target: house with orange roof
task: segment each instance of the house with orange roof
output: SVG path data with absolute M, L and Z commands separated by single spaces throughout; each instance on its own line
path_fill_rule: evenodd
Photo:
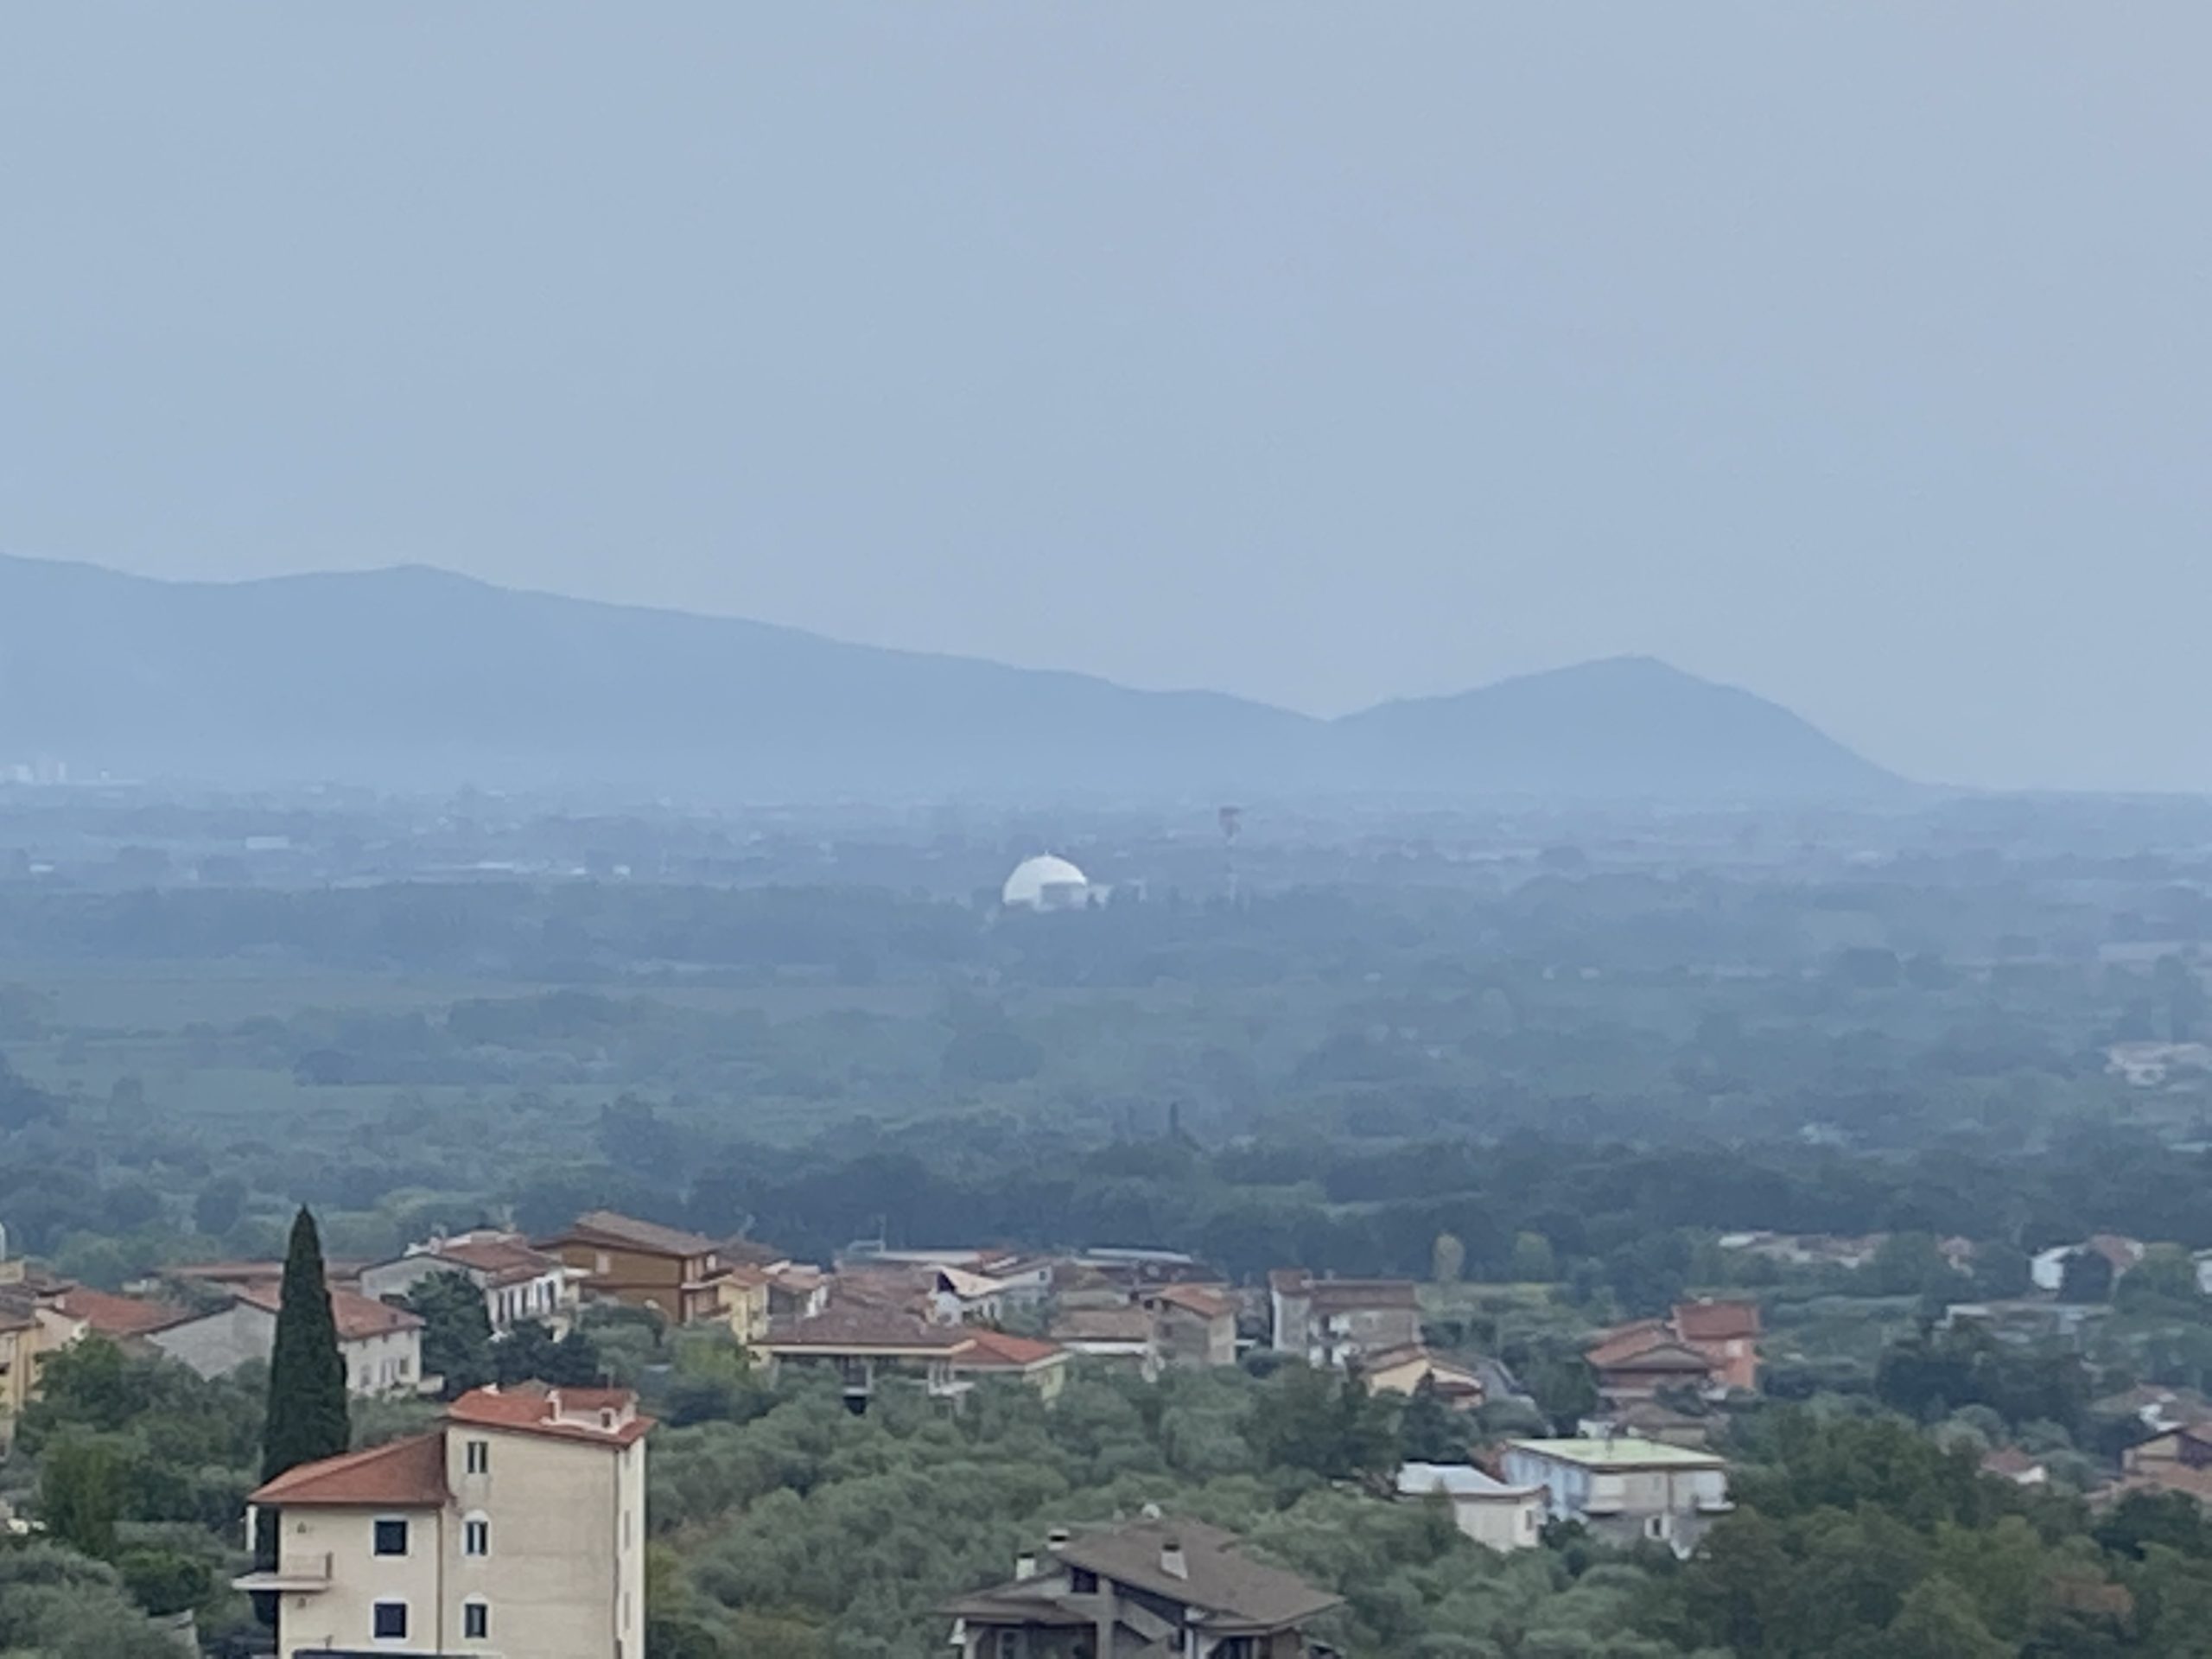
M 607 1298 L 657 1312 L 673 1323 L 689 1325 L 715 1322 L 727 1317 L 721 1280 L 726 1268 L 718 1243 L 700 1235 L 603 1210 L 588 1212 L 537 1247 L 583 1274 L 582 1288 L 588 1295 Z
M 1236 1356 L 1236 1303 L 1223 1287 L 1176 1282 L 1139 1293 L 1141 1305 L 1152 1315 L 1154 1324 L 1154 1344 L 1161 1363 L 1171 1367 L 1201 1369 L 1234 1365 Z
M 107 1293 L 73 1285 L 53 1299 L 52 1305 L 66 1317 L 80 1324 L 86 1334 L 99 1336 L 127 1348 L 150 1349 L 144 1340 L 152 1332 L 191 1317 L 190 1310 L 161 1300 Z
M 1069 1351 L 1056 1343 L 979 1327 L 968 1332 L 969 1343 L 950 1360 L 954 1377 L 971 1381 L 999 1378 L 1020 1380 L 1034 1389 L 1047 1403 L 1057 1399 L 1065 1387 L 1070 1358 Z
M 412 1395 L 423 1390 L 420 1343 L 424 1322 L 414 1313 L 341 1288 L 329 1291 L 340 1356 L 345 1363 L 349 1393 L 364 1397 Z M 281 1286 L 257 1281 L 237 1287 L 226 1305 L 210 1313 L 193 1314 L 144 1332 L 147 1344 L 208 1377 L 225 1375 L 251 1361 L 267 1362 L 274 1348 Z
M 1676 1304 L 1666 1318 L 1639 1319 L 1601 1332 L 1583 1356 L 1595 1374 L 1599 1393 L 1611 1402 L 1648 1400 L 1663 1389 L 1684 1389 L 1708 1394 L 1756 1390 L 1760 1372 L 1757 1345 L 1762 1329 L 1759 1305 L 1751 1300 L 1701 1299 Z
M 973 1385 L 956 1372 L 955 1363 L 975 1351 L 979 1328 L 938 1323 L 893 1306 L 833 1302 L 825 1312 L 808 1319 L 775 1322 L 754 1348 L 767 1361 L 771 1380 L 785 1366 L 830 1370 L 837 1376 L 848 1408 L 857 1414 L 865 1411 L 884 1372 L 918 1378 L 931 1395 L 956 1400 Z
M 645 1436 L 652 1426 L 626 1389 L 557 1389 L 533 1383 L 512 1389 L 479 1389 L 454 1402 L 433 1431 L 301 1465 L 264 1484 L 249 1497 L 254 1510 L 276 1511 L 276 1563 L 235 1580 L 236 1588 L 275 1599 L 278 1659 L 335 1655 L 529 1655 L 531 1659 L 602 1659 L 644 1654 Z
M 443 1272 L 464 1276 L 483 1294 L 492 1332 L 503 1336 L 524 1321 L 536 1321 L 561 1336 L 572 1325 L 581 1304 L 580 1287 L 586 1275 L 556 1255 L 533 1248 L 521 1235 L 494 1229 L 481 1229 L 411 1245 L 402 1256 L 362 1268 L 358 1280 L 362 1294 L 387 1302 L 404 1300 L 420 1283 Z
M 1705 1357 L 1713 1368 L 1714 1385 L 1730 1391 L 1756 1391 L 1760 1374 L 1757 1344 L 1764 1329 L 1758 1302 L 1746 1299 L 1700 1298 L 1675 1305 L 1670 1316 L 1672 1332 L 1679 1341 Z

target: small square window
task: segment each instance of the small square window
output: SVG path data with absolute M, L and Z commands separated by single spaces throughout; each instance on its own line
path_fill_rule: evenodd
M 489 1450 L 488 1440 L 473 1440 L 466 1443 L 466 1471 L 470 1474 L 483 1474 L 488 1472 Z
M 489 1635 L 489 1605 L 480 1601 L 471 1601 L 463 1605 L 463 1634 L 466 1638 L 475 1640 L 487 1639 Z
M 408 1634 L 408 1610 L 405 1602 L 380 1601 L 374 1604 L 372 1611 L 372 1634 L 378 1639 L 404 1639 Z
M 378 1556 L 405 1556 L 409 1548 L 409 1522 L 403 1519 L 378 1519 L 374 1522 L 373 1541 L 374 1554 Z

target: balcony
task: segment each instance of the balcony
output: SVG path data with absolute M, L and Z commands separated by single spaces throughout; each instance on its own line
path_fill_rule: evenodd
M 333 1554 L 327 1552 L 296 1562 L 284 1564 L 273 1570 L 256 1571 L 232 1580 L 232 1588 L 248 1593 L 311 1594 L 322 1592 L 331 1587 L 333 1574 Z

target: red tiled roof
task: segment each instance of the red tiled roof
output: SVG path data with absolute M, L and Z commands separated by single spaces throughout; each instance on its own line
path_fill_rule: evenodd
M 741 1236 L 723 1241 L 718 1247 L 720 1256 L 726 1262 L 762 1268 L 774 1268 L 789 1262 L 791 1259 L 788 1252 L 760 1241 Z
M 425 1322 L 413 1313 L 342 1289 L 332 1288 L 329 1293 L 336 1333 L 340 1342 L 359 1341 L 422 1327 Z M 251 1284 L 237 1290 L 237 1300 L 273 1314 L 280 1311 L 281 1287 L 271 1284 Z
M 1675 1328 L 1684 1340 L 1694 1342 L 1755 1338 L 1762 1332 L 1759 1305 L 1756 1301 L 1702 1300 L 1676 1305 L 1673 1311 Z
M 551 1389 L 541 1384 L 527 1384 L 506 1390 L 493 1385 L 472 1390 L 452 1402 L 446 1413 L 448 1421 L 459 1424 L 540 1434 L 610 1446 L 626 1446 L 644 1437 L 655 1425 L 654 1420 L 633 1414 L 637 1397 L 626 1389 Z M 599 1413 L 614 1411 L 617 1423 L 611 1428 L 599 1427 Z
M 814 1317 L 774 1323 L 762 1346 L 771 1351 L 928 1350 L 952 1355 L 969 1349 L 977 1333 L 968 1327 L 938 1325 L 892 1309 L 863 1305 L 837 1305 Z
M 1152 1318 L 1139 1307 L 1068 1309 L 1052 1322 L 1052 1330 L 1054 1338 L 1064 1342 L 1104 1342 L 1147 1343 L 1153 1338 Z
M 541 1252 L 518 1240 L 484 1239 L 467 1241 L 452 1241 L 435 1247 L 429 1253 L 439 1259 L 456 1262 L 488 1276 L 495 1284 L 503 1285 L 529 1280 L 556 1270 L 563 1265 L 558 1258 Z
M 593 1211 L 582 1216 L 550 1242 L 555 1244 L 573 1241 L 632 1249 L 650 1254 L 688 1258 L 709 1255 L 717 1250 L 715 1242 L 701 1236 L 606 1211 Z
M 1306 1290 L 1315 1313 L 1347 1313 L 1385 1308 L 1398 1309 L 1417 1309 L 1418 1304 L 1417 1288 L 1411 1281 L 1331 1279 L 1313 1281 Z
M 1217 1289 L 1195 1285 L 1179 1284 L 1167 1286 L 1151 1294 L 1154 1298 L 1205 1319 L 1212 1319 L 1233 1314 L 1236 1306 L 1226 1294 Z
M 65 1316 L 82 1321 L 90 1330 L 106 1338 L 123 1338 L 141 1335 L 189 1317 L 188 1311 L 168 1304 L 113 1294 L 78 1286 L 64 1294 L 55 1304 Z
M 986 1329 L 972 1330 L 972 1349 L 959 1355 L 955 1363 L 959 1369 L 1028 1369 L 1064 1356 L 1066 1351 L 1058 1344 Z
M 442 1432 L 430 1433 L 302 1465 L 270 1480 L 248 1496 L 255 1504 L 293 1506 L 436 1507 L 448 1501 L 444 1438 Z
M 1713 1371 L 1713 1362 L 1706 1355 L 1694 1349 L 1664 1337 L 1634 1346 L 1624 1344 L 1614 1350 L 1585 1355 L 1586 1360 L 1594 1370 L 1603 1373 L 1665 1371 L 1706 1376 Z
M 1585 1360 L 1593 1366 L 1602 1366 L 1643 1351 L 1653 1346 L 1673 1340 L 1664 1322 L 1653 1318 L 1606 1329 L 1599 1332 L 1584 1352 Z

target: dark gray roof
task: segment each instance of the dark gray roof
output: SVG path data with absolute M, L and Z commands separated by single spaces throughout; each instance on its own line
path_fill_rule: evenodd
M 1248 1559 L 1237 1535 L 1197 1522 L 1172 1519 L 1147 1519 L 1116 1528 L 1078 1534 L 1056 1550 L 1061 1560 L 1127 1586 L 1225 1617 L 1224 1622 L 1271 1629 L 1294 1626 L 1338 1604 L 1340 1598 L 1310 1584 L 1296 1575 Z M 1184 1577 L 1169 1573 L 1162 1566 L 1163 1550 L 1179 1542 L 1187 1572 Z

